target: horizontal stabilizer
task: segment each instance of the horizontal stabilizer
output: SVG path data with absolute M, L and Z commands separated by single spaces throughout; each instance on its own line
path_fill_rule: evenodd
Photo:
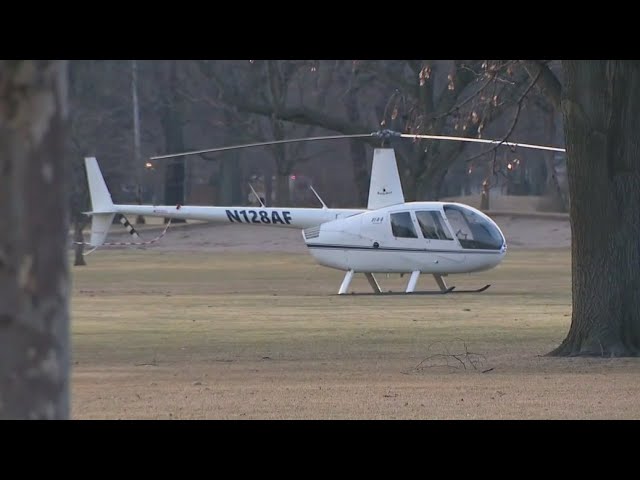
M 367 209 L 377 209 L 393 205 L 404 203 L 405 202 L 394 151 L 392 148 L 376 148 L 374 152 Z

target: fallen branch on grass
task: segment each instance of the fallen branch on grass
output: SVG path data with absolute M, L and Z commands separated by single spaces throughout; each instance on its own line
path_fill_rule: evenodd
M 478 353 L 470 352 L 465 341 L 461 339 L 457 339 L 462 342 L 463 347 L 462 351 L 456 352 L 451 351 L 448 345 L 443 345 L 444 353 L 435 353 L 426 357 L 413 368 L 414 371 L 420 371 L 428 368 L 441 367 L 443 366 L 451 368 L 468 370 L 469 369 L 478 370 L 478 367 L 482 367 L 487 358 L 483 355 Z M 428 346 L 428 350 L 432 350 L 435 345 L 442 344 L 445 342 L 437 342 Z M 493 370 L 493 367 L 482 371 L 483 374 Z

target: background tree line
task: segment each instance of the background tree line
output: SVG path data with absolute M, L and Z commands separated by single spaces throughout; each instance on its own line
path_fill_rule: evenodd
M 561 114 L 539 90 L 530 88 L 532 79 L 521 61 L 506 61 L 288 60 L 198 61 L 194 60 L 118 61 L 70 61 L 71 142 L 69 156 L 80 167 L 84 155 L 96 155 L 118 202 L 196 203 L 235 204 L 249 201 L 248 180 L 258 182 L 267 203 L 279 205 L 314 203 L 314 196 L 303 188 L 310 181 L 333 206 L 354 206 L 366 204 L 372 148 L 379 145 L 379 140 L 339 140 L 272 146 L 147 163 L 148 156 L 211 147 L 308 136 L 365 133 L 387 128 L 402 132 L 499 138 L 509 131 L 509 139 L 562 146 Z M 558 167 L 563 168 L 564 160 L 542 152 L 498 150 L 463 143 L 394 141 L 407 200 L 427 200 L 479 192 L 484 181 L 506 193 L 520 195 L 554 195 L 557 210 L 566 209 L 566 190 L 558 179 Z M 74 167 L 75 212 L 88 203 L 81 168 Z M 136 115 L 139 123 L 138 142 L 134 130 Z M 559 63 L 549 62 L 550 69 L 559 69 Z

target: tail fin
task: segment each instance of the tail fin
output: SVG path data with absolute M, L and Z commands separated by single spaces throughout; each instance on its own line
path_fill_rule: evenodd
M 113 202 L 95 157 L 86 157 L 85 162 L 87 176 L 92 207 L 92 213 L 115 213 Z
M 393 148 L 376 148 L 374 152 L 367 209 L 371 210 L 402 203 L 405 201 L 395 155 Z
M 92 216 L 91 235 L 90 244 L 96 247 L 103 244 L 114 218 L 116 211 L 109 192 L 95 157 L 86 157 L 85 163 L 91 203 L 92 211 L 86 213 Z

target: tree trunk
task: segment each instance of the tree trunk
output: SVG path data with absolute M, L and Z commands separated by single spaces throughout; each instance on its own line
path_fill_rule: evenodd
M 160 121 L 164 136 L 167 153 L 176 153 L 185 151 L 184 135 L 178 88 L 177 68 L 176 61 L 167 61 L 164 82 L 164 98 L 160 110 Z M 184 186 L 185 176 L 185 157 L 175 157 L 167 166 L 165 172 L 164 203 L 168 205 L 184 204 L 185 198 Z M 173 219 L 172 223 L 185 223 L 184 219 Z M 169 220 L 165 218 L 165 223 Z
M 590 61 L 563 61 L 566 85 L 562 99 L 568 159 L 568 173 L 571 202 L 570 213 L 572 232 L 572 285 L 573 307 L 571 326 L 566 339 L 549 355 L 637 356 L 640 352 L 640 215 L 640 145 L 636 139 L 640 128 L 640 63 L 631 61 Z
M 355 185 L 356 187 L 357 201 L 357 205 L 366 206 L 368 202 L 369 189 L 370 185 L 370 175 L 368 170 L 367 153 L 366 147 L 364 143 L 355 139 L 350 139 L 349 144 Z
M 412 160 L 418 164 L 416 173 L 409 173 L 417 176 L 416 196 L 412 198 L 407 197 L 407 201 L 435 201 L 439 200 L 442 194 L 442 187 L 449 169 L 454 163 L 456 158 L 460 153 L 462 148 L 458 142 L 451 142 L 447 144 L 436 145 L 429 153 L 417 152 L 417 157 Z M 473 126 L 467 133 L 471 133 L 478 128 Z
M 519 162 L 516 168 L 518 172 L 519 176 L 518 183 L 518 194 L 523 196 L 530 195 L 530 186 L 528 180 L 528 171 L 529 167 L 526 155 L 521 155 L 519 158 Z
M 136 173 L 136 181 L 137 185 L 136 194 L 136 201 L 140 206 L 142 203 L 142 182 L 143 170 L 140 153 L 141 149 L 140 134 L 140 121 L 138 97 L 138 86 L 137 63 L 136 59 L 131 61 L 132 110 L 133 118 L 133 132 L 134 156 L 133 154 L 134 163 L 133 168 Z M 145 218 L 141 215 L 137 215 L 135 222 L 137 224 L 145 224 Z
M 241 184 L 241 172 L 239 160 L 239 156 L 237 152 L 232 152 L 226 158 L 221 159 L 219 187 L 220 185 L 220 203 L 225 206 L 234 205 L 244 205 L 248 199 L 242 197 Z
M 353 176 L 356 187 L 357 201 L 358 205 L 366 206 L 368 202 L 369 189 L 370 185 L 370 176 L 367 159 L 367 151 L 365 145 L 362 141 L 352 138 L 349 142 L 349 148 L 351 157 Z M 361 115 L 358 106 L 357 89 L 351 89 L 348 93 L 345 100 L 345 104 L 348 120 L 356 125 L 360 120 Z
M 68 202 L 67 187 L 68 171 L 64 158 L 67 109 L 67 63 L 63 61 L 6 61 L 0 61 L 0 203 L 4 211 L 0 218 L 0 419 L 67 419 L 70 414 L 69 358 L 70 354 L 68 297 L 70 286 L 68 267 Z
M 264 179 L 264 202 L 267 207 L 272 206 L 272 202 L 273 194 L 272 167 L 266 166 L 263 171 Z
M 447 173 L 447 169 L 440 168 L 435 170 L 430 170 L 425 180 L 420 181 L 416 190 L 417 195 L 413 200 L 422 201 L 438 201 L 440 198 L 442 186 Z
M 285 174 L 278 172 L 276 179 L 276 202 L 278 206 L 283 207 L 291 206 L 289 183 L 289 174 Z
M 469 196 L 472 194 L 471 185 L 471 178 L 469 173 L 466 172 L 462 175 L 464 175 L 463 180 L 463 193 L 465 196 Z
M 538 196 L 542 196 L 546 194 L 548 189 L 547 186 L 547 177 L 546 154 L 542 152 L 536 152 L 537 154 L 533 157 L 534 161 L 530 165 L 530 184 L 529 195 Z
M 412 175 L 404 175 L 400 174 L 405 202 L 411 202 L 416 200 L 417 196 L 417 190 L 418 186 L 416 177 Z
M 562 206 L 562 210 L 566 212 L 567 210 L 567 203 L 559 183 L 555 166 L 555 153 L 550 151 L 551 152 L 544 153 L 547 172 L 546 186 L 547 194 L 552 198 L 553 202 Z M 547 116 L 545 123 L 545 135 L 548 145 L 555 145 L 555 113 L 553 109 L 551 109 Z
M 480 210 L 487 212 L 486 211 L 490 210 L 490 182 L 489 177 L 483 181 L 482 186 L 480 206 Z
M 181 159 L 175 160 L 171 160 L 172 163 L 168 164 L 166 168 L 165 179 L 165 190 L 164 195 L 166 204 L 171 205 L 184 204 L 184 157 L 178 157 Z
M 86 262 L 83 254 L 84 252 L 84 238 L 83 233 L 84 223 L 77 220 L 73 224 L 74 232 L 74 242 L 76 242 L 74 246 L 75 259 L 74 260 L 74 266 L 86 266 Z

